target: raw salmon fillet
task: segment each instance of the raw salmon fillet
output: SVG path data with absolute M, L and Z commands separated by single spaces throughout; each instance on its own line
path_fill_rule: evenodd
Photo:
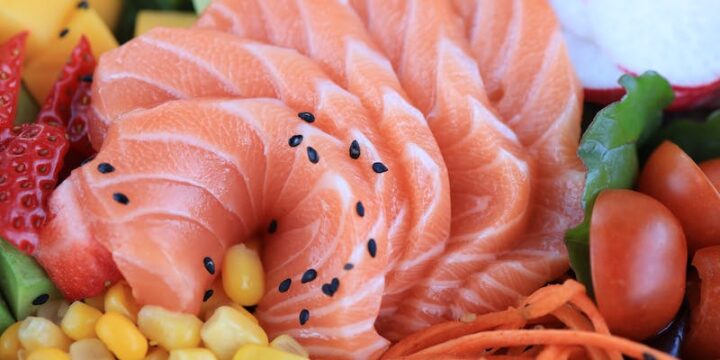
M 282 0 L 217 0 L 209 4 L 195 27 L 220 30 L 246 38 L 295 49 L 316 61 L 335 82 L 359 97 L 390 147 L 398 161 L 395 170 L 398 180 L 406 184 L 407 193 L 399 193 L 388 211 L 392 223 L 389 228 L 390 260 L 382 309 L 382 313 L 392 313 L 411 287 L 426 274 L 444 249 L 450 230 L 450 193 L 447 170 L 436 142 L 422 113 L 411 105 L 395 74 L 389 61 L 373 42 L 362 21 L 351 8 L 337 1 L 315 0 L 286 1 Z
M 316 356 L 334 358 L 369 358 L 386 347 L 387 341 L 375 332 L 373 325 L 379 311 L 387 259 L 385 218 L 372 185 L 374 178 L 366 175 L 346 153 L 347 144 L 298 118 L 296 111 L 273 99 L 226 100 L 198 99 L 171 101 L 148 110 L 139 110 L 117 119 L 109 129 L 102 148 L 94 160 L 75 171 L 55 192 L 50 203 L 51 209 L 62 208 L 43 235 L 44 239 L 71 234 L 73 239 L 93 239 L 109 250 L 139 303 L 161 305 L 170 309 L 196 312 L 214 277 L 205 270 L 202 259 L 209 255 L 220 267 L 226 247 L 250 237 L 269 217 L 277 221 L 277 231 L 264 237 L 264 265 L 269 288 L 257 310 L 263 325 L 271 334 L 288 333 L 298 339 Z M 302 274 L 309 268 L 316 269 L 318 276 L 313 282 L 301 283 Z M 100 163 L 111 164 L 115 170 L 109 174 L 97 170 Z M 321 287 L 338 280 L 335 291 L 328 295 Z M 296 146 L 291 146 L 288 140 L 300 134 L 303 140 Z M 286 279 L 292 280 L 289 289 L 282 291 L 279 285 Z M 319 158 L 316 163 L 306 149 L 313 149 Z M 357 211 L 358 202 L 363 202 L 364 212 Z M 77 223 L 87 225 L 76 229 Z
M 531 191 L 531 170 L 527 157 L 514 132 L 499 119 L 487 98 L 477 66 L 471 55 L 461 22 L 450 3 L 441 1 L 380 1 L 359 1 L 353 4 L 368 23 L 368 27 L 393 61 L 401 81 L 414 103 L 427 115 L 431 130 L 438 142 L 449 171 L 452 208 L 451 236 L 446 250 L 431 274 L 419 279 L 413 294 L 400 305 L 397 313 L 379 322 L 380 333 L 394 340 L 435 323 L 460 316 L 463 312 L 479 310 L 477 306 L 457 307 L 459 290 L 471 293 L 483 303 L 508 303 L 502 288 L 485 286 L 476 280 L 487 276 L 505 253 L 514 252 L 526 225 Z
M 171 100 L 208 97 L 275 98 L 280 100 L 313 127 L 337 138 L 343 145 L 342 150 L 333 154 L 347 159 L 370 184 L 373 208 L 359 198 L 352 202 L 362 201 L 357 212 L 375 213 L 365 225 L 378 236 L 373 238 L 373 251 L 387 259 L 389 248 L 386 233 L 390 223 L 385 216 L 385 207 L 398 193 L 407 191 L 394 176 L 395 162 L 359 99 L 332 82 L 316 63 L 292 50 L 262 44 L 219 32 L 207 30 L 156 29 L 103 56 L 94 77 L 93 107 L 96 113 L 91 122 L 93 143 L 103 151 L 108 145 L 108 129 L 135 112 L 150 109 Z M 299 219 L 283 223 L 275 212 L 282 209 L 283 204 L 294 205 L 295 201 L 279 197 L 276 192 L 267 192 L 271 206 L 260 208 L 255 189 L 275 177 L 285 179 L 281 173 L 262 173 L 248 171 L 243 173 L 243 181 L 257 183 L 241 192 L 223 195 L 219 199 L 234 196 L 255 206 L 242 221 L 247 228 L 245 233 L 226 233 L 227 237 L 238 243 L 258 231 L 264 231 L 272 219 L 278 219 L 278 232 L 294 232 L 293 241 L 284 242 L 287 251 L 274 252 L 265 247 L 262 256 L 267 272 L 267 293 L 258 309 L 258 316 L 271 337 L 295 329 L 297 338 L 317 356 L 346 357 L 374 353 L 388 342 L 376 336 L 373 324 L 377 315 L 371 304 L 360 306 L 353 301 L 340 299 L 334 306 L 319 308 L 319 314 L 345 318 L 341 328 L 319 325 L 318 331 L 310 324 L 304 328 L 297 326 L 297 307 L 304 303 L 305 291 L 297 287 L 294 292 L 278 294 L 278 285 L 286 278 L 298 280 L 302 273 L 326 257 L 336 257 L 332 246 L 301 251 L 310 239 L 330 237 L 338 241 L 343 238 L 333 236 L 318 226 L 329 218 L 342 215 L 330 204 L 317 204 L 316 213 L 307 212 L 303 221 L 314 221 L 311 230 L 297 229 Z M 92 231 L 94 240 L 110 250 L 119 270 L 128 281 L 140 302 L 164 305 L 171 309 L 194 312 L 199 308 L 203 291 L 174 294 L 156 284 L 158 267 L 147 267 L 147 277 L 140 276 L 141 265 L 132 266 L 130 253 L 142 252 L 144 248 L 130 249 L 122 258 L 111 245 L 115 233 Z M 198 281 L 207 275 L 203 268 L 179 263 L 175 267 L 187 267 L 196 275 L 192 277 L 169 268 L 162 272 L 169 284 L 188 280 L 187 289 L 203 289 L 208 283 Z M 356 293 L 353 298 L 363 299 L 374 291 L 382 294 L 385 281 L 342 282 L 345 291 Z M 64 233 L 71 215 L 58 214 L 49 228 L 57 229 L 44 241 L 49 244 L 63 243 L 52 235 Z M 82 269 L 73 272 L 49 273 L 62 289 L 62 281 L 73 282 L 88 276 Z M 210 216 L 205 230 L 223 229 L 223 221 L 233 219 Z M 299 180 L 289 190 L 304 191 L 314 186 L 314 181 Z M 360 339 L 355 345 L 329 340 L 326 335 L 332 333 L 337 338 Z M 339 274 L 327 273 L 328 278 L 319 277 L 316 284 L 318 288 Z M 355 159 L 348 150 L 355 141 L 362 155 Z M 305 262 L 303 268 L 287 265 L 289 253 L 298 262 Z M 387 268 L 386 260 L 373 263 L 384 276 Z M 38 255 L 41 262 L 56 252 L 46 251 Z M 305 157 L 311 157 L 309 148 L 303 144 L 301 151 Z M 383 164 L 389 171 L 376 171 L 376 163 Z M 246 141 L 243 136 L 233 135 L 232 142 Z M 196 198 L 198 211 L 203 208 L 202 198 Z M 213 173 L 212 168 L 200 167 L 203 172 Z M 155 235 L 160 236 L 161 228 L 158 222 Z M 266 242 L 275 236 L 267 234 L 264 238 Z M 320 161 L 328 155 L 318 152 Z M 198 232 L 197 239 L 206 238 Z M 366 248 L 358 257 L 368 253 Z
M 532 254 L 527 264 L 540 264 L 554 258 L 559 266 L 527 283 L 535 288 L 556 277 L 568 268 L 566 250 L 562 242 L 564 232 L 582 220 L 581 196 L 584 184 L 585 169 L 577 155 L 583 99 L 582 87 L 574 71 L 556 18 L 547 0 L 455 0 L 456 7 L 465 20 L 466 31 L 491 100 L 507 124 L 514 130 L 534 161 L 537 172 L 533 182 L 535 197 L 531 211 L 531 222 L 525 235 L 529 241 L 519 250 Z M 509 288 L 521 289 L 524 294 L 533 290 L 521 286 L 519 282 L 511 281 Z M 472 298 L 463 298 L 464 303 L 472 303 Z

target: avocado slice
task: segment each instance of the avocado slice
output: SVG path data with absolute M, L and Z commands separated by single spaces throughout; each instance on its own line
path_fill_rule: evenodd
M 19 96 L 17 107 L 17 113 L 15 123 L 17 125 L 25 123 L 30 123 L 34 121 L 39 111 L 39 105 L 31 95 L 23 84 L 20 91 Z
M 15 322 L 15 320 L 11 314 L 5 301 L 0 297 L 0 334 L 4 332 L 7 328 Z
M 30 256 L 23 253 L 5 240 L 0 238 L 0 290 L 7 301 L 12 314 L 16 319 L 21 320 L 34 313 L 39 306 L 51 299 L 62 298 L 59 292 L 40 265 Z

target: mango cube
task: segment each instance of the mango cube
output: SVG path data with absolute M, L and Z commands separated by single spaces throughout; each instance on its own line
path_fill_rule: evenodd
M 27 42 L 26 58 L 30 60 L 47 48 L 50 43 L 58 37 L 72 11 L 78 4 L 78 0 L 3 0 L 0 9 L 0 44 L 21 31 L 29 31 L 30 35 Z

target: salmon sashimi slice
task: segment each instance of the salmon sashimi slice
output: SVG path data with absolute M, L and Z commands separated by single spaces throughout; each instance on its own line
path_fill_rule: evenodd
M 90 122 L 91 140 L 97 148 L 102 141 L 107 125 L 122 115 L 137 109 L 149 108 L 168 100 L 214 96 L 226 96 L 247 98 L 260 97 L 277 98 L 302 113 L 306 120 L 326 132 L 342 139 L 346 145 L 345 154 L 376 179 L 373 186 L 382 199 L 387 211 L 400 207 L 393 202 L 407 192 L 407 185 L 399 181 L 398 164 L 360 100 L 333 82 L 315 62 L 293 50 L 267 45 L 217 31 L 197 29 L 155 29 L 104 55 L 99 62 L 93 85 L 93 115 Z M 398 212 L 389 220 L 394 225 L 403 214 Z M 350 154 L 350 147 L 356 147 L 360 155 L 355 157 Z M 168 69 L 167 63 L 175 64 Z
M 455 0 L 456 8 L 465 20 L 467 34 L 491 100 L 507 124 L 514 130 L 534 161 L 537 172 L 533 180 L 534 196 L 529 227 L 525 235 L 527 242 L 517 249 L 529 256 L 524 263 L 527 268 L 550 266 L 549 271 L 532 276 L 521 276 L 515 270 L 520 264 L 511 262 L 499 263 L 493 281 L 497 280 L 506 287 L 527 294 L 566 271 L 569 263 L 563 241 L 564 232 L 582 220 L 581 196 L 584 183 L 585 169 L 577 155 L 583 99 L 582 87 L 574 71 L 556 18 L 547 0 Z M 465 302 L 473 302 L 472 297 L 462 297 Z M 486 278 L 489 287 L 492 278 Z
M 267 229 L 266 219 L 273 219 L 277 225 L 272 233 L 263 233 L 263 259 L 268 289 L 256 311 L 263 326 L 273 337 L 283 332 L 294 336 L 317 358 L 369 358 L 378 355 L 389 343 L 374 330 L 374 322 L 379 312 L 387 263 L 387 225 L 380 198 L 373 187 L 375 177 L 365 173 L 347 154 L 347 142 L 299 119 L 295 110 L 274 99 L 225 100 L 208 98 L 170 101 L 150 109 L 134 111 L 113 122 L 95 159 L 78 169 L 55 191 L 50 202 L 51 208 L 73 209 L 55 214 L 43 236 L 38 258 L 42 263 L 46 253 L 80 242 L 96 241 L 108 249 L 139 303 L 160 305 L 178 311 L 197 312 L 215 277 L 204 268 L 204 257 L 211 257 L 221 267 L 224 251 L 233 244 L 253 237 L 259 228 Z M 304 271 L 315 269 L 318 277 L 309 283 L 301 281 Z M 113 172 L 99 171 L 99 164 L 112 164 Z M 77 223 L 86 226 L 77 231 Z
M 479 286 L 480 281 L 504 254 L 513 254 L 527 221 L 531 190 L 532 169 L 515 133 L 499 119 L 487 98 L 477 66 L 470 53 L 460 18 L 455 13 L 450 3 L 443 1 L 368 1 L 353 1 L 354 6 L 365 20 L 371 33 L 385 50 L 397 70 L 401 82 L 416 106 L 427 116 L 430 127 L 439 145 L 449 171 L 452 208 L 451 237 L 443 255 L 430 274 L 420 279 L 411 296 L 404 300 L 395 314 L 381 319 L 378 325 L 382 335 L 394 340 L 435 323 L 457 317 L 464 312 L 478 312 L 482 303 L 495 303 L 502 289 Z M 459 306 L 457 299 L 459 291 L 470 292 L 480 301 L 477 305 Z M 539 269 L 530 269 L 533 275 Z
M 334 81 L 359 97 L 391 149 L 393 157 L 399 160 L 395 170 L 408 192 L 399 193 L 388 213 L 395 221 L 390 226 L 388 237 L 391 245 L 382 312 L 395 312 L 399 300 L 405 298 L 409 289 L 424 276 L 444 249 L 450 230 L 450 194 L 447 171 L 437 144 L 422 113 L 411 105 L 395 74 L 389 61 L 373 42 L 362 21 L 351 8 L 336 1 L 304 0 L 290 2 L 281 0 L 217 0 L 209 4 L 195 27 L 220 30 L 246 38 L 295 49 L 318 62 Z

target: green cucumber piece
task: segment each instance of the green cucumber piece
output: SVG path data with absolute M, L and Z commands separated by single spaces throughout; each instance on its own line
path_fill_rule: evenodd
M 17 113 L 15 121 L 15 124 L 18 125 L 26 123 L 30 123 L 34 121 L 39 111 L 39 105 L 32 96 L 27 90 L 25 86 L 23 85 L 20 92 L 17 107 Z
M 15 320 L 11 314 L 9 309 L 7 305 L 4 300 L 0 296 L 0 334 L 4 332 L 8 327 L 15 323 Z
M 21 320 L 34 313 L 40 305 L 52 299 L 61 298 L 61 295 L 40 265 L 30 256 L 25 254 L 3 239 L 0 239 L 0 288 L 12 314 L 16 319 Z

